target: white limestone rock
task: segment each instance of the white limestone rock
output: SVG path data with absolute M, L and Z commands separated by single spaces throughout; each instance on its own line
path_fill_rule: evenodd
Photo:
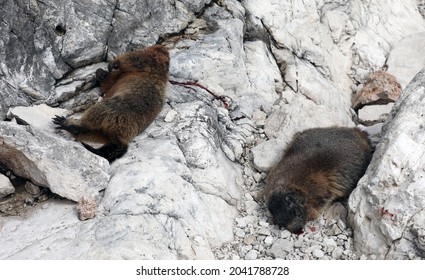
M 245 256 L 245 260 L 256 260 L 258 255 L 258 252 L 255 250 L 250 250 Z
M 269 253 L 276 258 L 284 258 L 292 251 L 293 251 L 294 246 L 294 242 L 290 241 L 292 240 L 284 239 L 277 239 L 269 250 Z
M 281 140 L 277 139 L 271 139 L 260 144 L 254 147 L 251 151 L 253 158 L 253 162 L 254 166 L 257 170 L 261 172 L 265 171 L 269 171 L 273 166 L 277 164 L 282 157 L 284 149 L 278 147 L 282 147 Z
M 387 118 L 394 104 L 395 103 L 387 103 L 389 104 L 381 105 L 368 105 L 359 110 L 358 114 L 360 122 L 362 123 L 369 124 L 375 124 L 379 122 L 384 122 Z
M 274 102 L 278 99 L 278 93 L 283 92 L 283 80 L 275 59 L 270 50 L 264 42 L 260 41 L 244 42 L 244 50 L 246 57 L 246 69 L 248 81 L 247 82 L 247 88 L 239 99 L 239 105 L 243 113 L 248 116 L 252 116 L 256 110 L 261 109 L 266 113 L 270 113 Z
M 212 34 L 205 35 L 198 41 L 186 40 L 181 41 L 175 48 L 171 50 L 170 73 L 174 76 L 187 81 L 195 81 L 199 84 L 209 89 L 217 95 L 225 95 L 233 99 L 242 94 L 241 89 L 244 89 L 248 81 L 244 63 L 245 57 L 243 46 L 243 22 L 239 19 L 232 18 L 225 14 L 223 19 L 217 20 L 216 25 L 217 30 Z M 190 51 L 187 51 L 188 47 Z
M 390 53 L 387 62 L 388 68 L 387 72 L 395 76 L 402 86 L 403 90 L 417 73 L 422 69 L 425 64 L 425 32 L 420 32 L 405 37 L 401 40 L 395 44 Z
M 371 71 L 381 70 L 384 66 L 386 59 L 392 48 L 403 38 L 412 34 L 425 31 L 425 22 L 418 11 L 416 1 L 412 0 L 400 2 L 396 0 L 378 0 L 365 5 L 359 1 L 349 1 L 351 21 L 357 31 L 352 41 L 353 61 L 353 75 L 358 80 L 364 80 Z
M 16 175 L 27 179 L 36 185 L 47 187 L 54 193 L 74 201 L 78 201 L 83 196 L 99 198 L 99 192 L 105 188 L 109 178 L 107 171 L 109 167 L 108 161 L 87 151 L 82 145 L 45 132 L 34 127 L 26 126 L 22 126 L 8 122 L 0 122 L 0 155 L 2 162 Z
M 425 182 L 425 172 L 423 168 L 425 161 L 424 129 L 425 121 L 424 113 L 425 109 L 425 70 L 421 70 L 404 91 L 399 99 L 395 104 L 395 109 L 384 127 L 383 137 L 375 152 L 373 159 L 365 175 L 360 181 L 358 186 L 353 192 L 349 200 L 349 209 L 350 219 L 354 232 L 355 249 L 367 256 L 375 255 L 377 259 L 390 258 L 404 259 L 409 258 L 408 251 L 419 257 L 424 257 L 424 250 L 413 244 L 421 242 L 421 229 L 425 228 L 424 220 L 418 219 L 425 206 L 425 192 L 422 186 Z
M 227 196 L 219 194 L 214 189 L 215 174 L 204 175 L 205 182 L 193 177 L 194 172 L 186 166 L 187 162 L 175 139 L 160 139 L 150 140 L 145 138 L 140 143 L 139 149 L 130 151 L 124 158 L 118 161 L 126 162 L 125 168 L 116 167 L 101 204 L 102 209 L 111 215 L 145 216 L 146 221 L 156 220 L 159 215 L 171 220 L 176 224 L 173 235 L 180 236 L 186 236 L 192 240 L 198 235 L 206 240 L 200 245 L 192 244 L 192 248 L 208 249 L 211 255 L 211 246 L 218 246 L 225 242 L 231 241 L 233 237 L 233 222 L 237 209 L 226 203 L 225 199 L 231 201 Z M 181 251 L 179 257 L 191 259 L 201 258 L 186 248 L 180 248 L 177 244 L 174 250 Z M 199 187 L 208 182 L 210 189 Z M 139 158 L 144 160 L 129 161 L 129 158 Z M 210 184 L 206 178 L 211 178 Z M 230 186 L 233 182 L 228 182 Z
M 20 123 L 27 125 L 46 131 L 55 132 L 55 126 L 52 122 L 52 118 L 56 115 L 62 116 L 66 116 L 72 113 L 68 110 L 59 108 L 53 108 L 45 104 L 40 104 L 42 105 L 38 105 L 27 107 L 21 106 L 12 108 L 9 110 L 7 115 L 8 119 L 16 118 Z
M 8 177 L 7 177 L 2 174 L 0 174 L 0 198 L 2 198 L 6 196 L 15 192 L 15 189 L 10 181 Z

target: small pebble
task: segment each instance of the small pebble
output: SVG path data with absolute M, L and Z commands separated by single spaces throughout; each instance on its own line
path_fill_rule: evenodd
M 273 238 L 272 236 L 267 236 L 264 241 L 265 244 L 270 245 L 272 244 L 274 239 Z
M 245 201 L 245 209 L 248 214 L 253 214 L 255 210 L 257 207 L 257 203 L 255 201 L 251 200 L 252 201 Z
M 177 115 L 178 113 L 174 110 L 173 109 L 169 111 L 164 119 L 165 122 L 169 123 L 173 121 Z
M 269 223 L 265 221 L 259 221 L 259 225 L 263 227 L 268 227 L 269 225 Z
M 332 258 L 335 259 L 340 259 L 344 250 L 340 247 L 338 247 L 334 249 L 332 253 Z
M 250 245 L 254 243 L 256 241 L 257 241 L 256 237 L 253 235 L 247 235 L 246 237 L 245 235 L 244 242 L 246 245 Z
M 28 181 L 27 181 L 24 186 L 25 190 L 32 195 L 36 195 L 35 196 L 40 194 L 41 192 L 40 187 L 37 186 Z
M 332 226 L 332 229 L 334 233 L 334 235 L 338 235 L 342 233 L 342 230 L 337 226 L 339 225 L 335 224 Z
M 262 179 L 262 175 L 259 173 L 255 173 L 253 177 L 254 177 L 254 179 L 257 183 L 261 181 Z
M 238 227 L 243 228 L 245 228 L 247 224 L 246 225 L 246 220 L 243 218 L 238 218 L 237 217 L 236 222 L 238 226 Z
M 267 235 L 259 235 L 258 237 L 257 235 L 257 240 L 261 242 L 263 242 L 265 240 L 266 236 Z
M 337 244 L 334 239 L 329 238 L 325 238 L 323 243 L 328 247 L 337 247 Z
M 250 252 L 249 250 L 245 256 L 245 259 L 248 260 L 256 260 L 258 255 L 258 252 L 255 250 L 250 250 Z
M 28 205 L 31 206 L 34 204 L 34 199 L 31 197 L 27 197 L 25 198 L 25 202 L 24 206 Z
M 285 230 L 281 232 L 281 238 L 284 239 L 289 238 L 291 236 L 291 232 L 287 231 L 289 230 Z
M 243 238 L 245 236 L 245 232 L 244 230 L 239 228 L 239 229 L 236 230 L 235 235 L 241 238 Z
M 336 237 L 339 239 L 344 240 L 344 241 L 348 239 L 346 235 L 340 234 Z
M 260 235 L 267 235 L 265 236 L 271 235 L 271 231 L 267 228 L 262 226 L 262 228 L 261 226 L 257 233 Z
M 303 246 L 303 242 L 299 241 L 296 241 L 293 243 L 295 248 L 301 248 Z
M 318 249 L 314 249 L 312 252 L 313 256 L 319 259 L 323 258 L 324 256 L 324 252 L 322 250 Z
M 245 193 L 244 195 L 246 200 L 248 201 L 252 201 L 253 199 L 253 198 L 250 193 Z
M 340 219 L 339 219 L 337 223 L 337 227 L 338 225 L 339 229 L 344 230 L 346 229 L 346 225 L 344 221 Z

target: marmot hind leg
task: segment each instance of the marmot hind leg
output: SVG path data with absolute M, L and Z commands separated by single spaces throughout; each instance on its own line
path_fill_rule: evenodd
M 112 162 L 118 158 L 122 157 L 127 151 L 128 147 L 128 145 L 123 143 L 119 141 L 115 141 L 108 143 L 97 149 L 90 146 L 89 145 L 82 142 L 82 143 L 86 149 L 95 154 L 103 157 L 109 161 L 110 163 Z
M 58 124 L 58 129 L 62 129 L 67 131 L 71 133 L 77 140 L 82 141 L 82 140 L 93 141 L 103 143 L 108 143 L 97 149 L 89 145 L 82 142 L 83 145 L 86 149 L 95 154 L 101 156 L 105 158 L 110 162 L 111 162 L 123 156 L 127 151 L 128 145 L 119 140 L 109 141 L 101 132 L 94 130 L 90 130 L 90 129 L 79 124 L 79 120 L 72 119 L 68 119 L 62 116 L 56 116 L 52 120 L 57 126 Z

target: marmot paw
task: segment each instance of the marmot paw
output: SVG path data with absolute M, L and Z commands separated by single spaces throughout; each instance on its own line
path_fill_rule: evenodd
M 119 67 L 119 63 L 120 65 L 119 61 L 115 60 L 111 62 L 108 65 L 108 71 L 111 72 L 114 70 L 118 69 Z
M 57 125 L 61 127 L 63 126 L 66 120 L 66 117 L 56 115 L 54 116 L 56 117 L 52 118 L 52 122 Z
M 96 79 L 99 83 L 100 82 L 104 80 L 105 80 L 105 79 L 109 73 L 106 71 L 100 68 L 96 70 Z

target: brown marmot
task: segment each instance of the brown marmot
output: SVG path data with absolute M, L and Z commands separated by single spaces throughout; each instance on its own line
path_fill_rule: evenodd
M 168 80 L 169 58 L 168 50 L 164 46 L 155 45 L 142 50 L 124 53 L 108 64 L 109 72 L 102 69 L 96 70 L 96 77 L 99 82 L 104 99 L 86 110 L 80 119 L 68 118 L 57 116 L 52 120 L 59 128 L 70 132 L 79 141 L 91 141 L 105 144 L 97 149 L 83 143 L 88 150 L 107 159 L 111 162 L 125 154 L 127 150 L 129 142 L 152 123 L 161 110 L 166 99 L 166 89 Z
M 356 186 L 359 180 L 363 176 L 372 156 L 372 149 L 367 133 L 356 128 L 331 127 L 309 129 L 296 134 L 284 153 L 283 157 L 279 163 L 271 169 L 266 180 L 264 195 L 267 206 L 274 219 L 275 223 L 294 233 L 300 233 L 307 221 L 316 219 L 333 201 L 346 198 Z

